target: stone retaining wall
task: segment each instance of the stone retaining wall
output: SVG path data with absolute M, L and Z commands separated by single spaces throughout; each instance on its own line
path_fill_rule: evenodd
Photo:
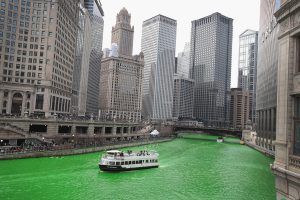
M 95 147 L 86 148 L 78 149 L 70 149 L 54 151 L 33 152 L 18 153 L 10 154 L 0 155 L 0 160 L 16 159 L 27 158 L 45 157 L 58 156 L 62 156 L 80 154 L 96 152 L 109 149 L 117 149 L 121 148 L 134 146 L 138 146 L 156 143 L 165 142 L 173 140 L 173 138 L 169 138 L 167 139 L 151 140 L 147 141 L 131 143 L 123 144 L 111 145 L 107 146 Z

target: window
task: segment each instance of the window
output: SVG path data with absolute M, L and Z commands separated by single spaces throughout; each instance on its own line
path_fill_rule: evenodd
M 43 102 L 44 98 L 43 100 L 44 96 L 43 94 L 37 94 L 36 97 L 36 104 L 35 108 L 38 109 L 43 109 Z
M 296 155 L 300 156 L 300 97 L 295 97 L 295 108 L 294 112 L 295 126 L 294 137 L 294 141 L 293 154 Z
M 296 66 L 295 72 L 300 72 L 300 37 L 297 37 L 296 40 L 296 49 L 297 53 L 296 60 L 297 65 Z
M 300 156 L 300 122 L 295 122 L 295 130 L 294 141 L 294 145 L 293 154 L 299 156 Z

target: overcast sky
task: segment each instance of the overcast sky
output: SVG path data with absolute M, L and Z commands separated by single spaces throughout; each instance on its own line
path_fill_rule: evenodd
M 190 41 L 191 21 L 202 18 L 215 12 L 218 12 L 233 19 L 233 35 L 232 68 L 231 87 L 237 87 L 238 51 L 239 35 L 247 29 L 250 29 L 258 31 L 259 23 L 259 14 L 260 0 L 187 0 L 183 1 L 173 0 L 101 0 L 102 6 L 105 14 L 104 19 L 104 27 L 103 48 L 110 47 L 111 41 L 111 28 L 115 23 L 117 14 L 124 6 L 131 15 L 131 23 L 134 27 L 134 42 L 133 53 L 138 54 L 141 49 L 142 22 L 156 15 L 161 14 L 171 18 L 177 20 L 177 33 L 176 56 L 178 52 L 182 51 L 185 43 Z

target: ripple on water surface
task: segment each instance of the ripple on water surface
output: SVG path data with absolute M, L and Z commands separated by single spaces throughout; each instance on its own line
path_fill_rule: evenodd
M 244 145 L 197 140 L 177 139 L 174 141 L 131 148 L 133 150 L 146 149 L 153 149 L 159 152 L 160 167 L 158 168 L 117 173 L 100 172 L 97 165 L 102 152 L 82 155 L 59 157 L 0 161 L 0 189 L 1 199 L 88 199 L 150 199 L 184 199 L 231 199 L 244 200 L 255 199 L 275 199 L 275 193 L 274 178 L 268 166 L 273 160 Z

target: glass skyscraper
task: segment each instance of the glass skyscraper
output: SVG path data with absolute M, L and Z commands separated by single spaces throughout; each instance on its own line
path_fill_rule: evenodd
M 239 64 L 238 75 L 238 88 L 242 88 L 245 91 L 249 91 L 249 106 L 250 106 L 248 118 L 246 120 L 250 119 L 254 124 L 256 117 L 256 111 L 255 113 L 256 107 L 256 85 L 257 75 L 256 77 L 257 71 L 257 59 L 258 37 L 258 33 L 257 31 L 249 30 L 245 30 L 239 37 L 239 59 L 238 66 Z
M 103 17 L 104 15 L 101 4 L 99 0 L 84 0 L 84 4 L 88 11 L 90 15 L 91 25 L 91 35 L 92 43 L 91 47 L 90 60 L 88 78 L 87 100 L 86 111 L 89 114 L 97 114 L 99 107 L 99 87 L 100 75 L 100 71 L 102 52 L 103 31 L 104 25 Z
M 230 92 L 231 65 L 232 45 L 232 39 L 233 19 L 224 16 L 219 13 L 215 13 L 209 16 L 193 21 L 192 20 L 190 60 L 190 78 L 195 79 L 194 100 L 194 117 L 202 121 L 207 125 L 216 126 L 229 126 L 229 114 Z

